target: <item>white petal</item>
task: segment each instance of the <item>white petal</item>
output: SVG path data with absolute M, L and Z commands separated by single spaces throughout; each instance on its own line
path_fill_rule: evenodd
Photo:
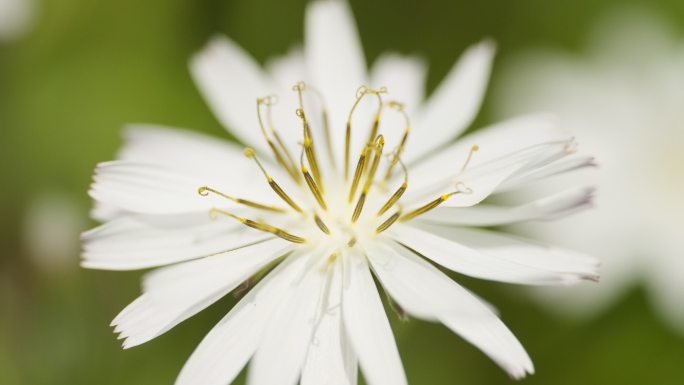
M 204 180 L 179 173 L 155 165 L 135 163 L 126 161 L 114 161 L 99 164 L 95 170 L 94 181 L 89 192 L 90 196 L 100 203 L 126 211 L 145 214 L 177 214 L 202 211 L 206 213 L 213 207 L 225 203 L 213 196 L 200 197 L 197 192 L 199 187 L 205 185 Z
M 433 156 L 409 168 L 410 188 L 404 200 L 410 201 L 418 197 L 423 197 L 429 191 L 433 199 L 443 193 L 454 191 L 455 184 L 460 181 L 472 190 L 472 194 L 463 194 L 449 200 L 444 204 L 464 207 L 478 203 L 492 192 L 503 182 L 517 171 L 523 169 L 530 164 L 540 164 L 540 159 L 548 159 L 551 155 L 566 154 L 565 149 L 572 139 L 571 135 L 557 127 L 557 120 L 548 114 L 523 116 L 500 123 L 467 136 Z M 474 153 L 471 160 L 465 170 L 461 172 L 472 146 L 478 146 L 479 150 Z
M 497 188 L 497 192 L 503 192 L 517 189 L 538 181 L 558 175 L 573 171 L 590 167 L 596 167 L 596 163 L 594 157 L 588 156 L 579 156 L 558 160 L 543 167 L 512 175 L 509 179 L 504 182 Z
M 327 103 L 331 126 L 333 148 L 337 149 L 336 157 L 340 163 L 343 156 L 345 124 L 349 111 L 352 106 L 357 88 L 366 82 L 366 66 L 363 52 L 352 13 L 346 1 L 317 1 L 308 6 L 306 15 L 305 34 L 305 52 L 308 69 L 311 75 L 311 82 L 323 95 Z
M 256 350 L 263 335 L 263 331 L 270 316 L 283 297 L 284 291 L 301 272 L 304 266 L 304 260 L 291 255 L 262 280 L 209 332 L 193 353 L 184 366 L 176 381 L 176 385 L 226 385 L 232 382 Z
M 397 241 L 420 254 L 449 269 L 462 274 L 478 278 L 510 283 L 534 285 L 567 284 L 575 283 L 583 279 L 595 279 L 595 266 L 588 260 L 582 259 L 575 263 L 567 265 L 563 262 L 556 267 L 557 258 L 552 258 L 554 253 L 551 249 L 539 248 L 534 258 L 516 258 L 507 253 L 496 253 L 497 248 L 489 249 L 477 249 L 464 245 L 468 238 L 456 241 L 443 237 L 458 228 L 452 227 L 447 228 L 438 235 L 432 234 L 436 230 L 441 230 L 436 226 L 430 225 L 428 232 L 412 226 L 398 224 L 386 231 Z M 542 250 L 547 250 L 549 257 L 547 264 L 542 257 Z M 576 262 L 575 257 L 567 262 Z M 420 224 L 421 227 L 428 227 L 428 225 Z M 565 272 L 566 267 L 573 267 Z
M 312 340 L 309 346 L 305 363 L 302 372 L 300 385 L 357 385 L 357 359 L 342 325 L 341 303 L 342 299 L 342 272 L 340 266 L 335 266 L 333 271 L 330 275 L 326 296 L 318 310 L 317 320 Z
M 486 40 L 476 45 L 471 47 L 466 51 L 417 115 L 414 123 L 415 133 L 412 137 L 404 155 L 405 161 L 410 162 L 443 145 L 460 134 L 471 124 L 478 112 L 488 84 L 495 49 L 495 45 L 492 41 Z
M 591 207 L 595 188 L 582 187 L 569 190 L 531 202 L 513 206 L 480 204 L 470 207 L 438 207 L 422 215 L 417 219 L 445 225 L 476 226 L 499 226 L 522 221 L 537 220 L 546 220 L 557 219 L 584 209 Z
M 236 222 L 228 221 L 211 221 L 198 225 L 192 223 L 171 227 L 158 226 L 134 217 L 129 216 L 118 218 L 83 234 L 83 257 L 82 266 L 88 268 L 115 270 L 140 269 L 169 264 L 229 251 L 272 238 L 271 235 L 251 229 Z
M 327 275 L 320 271 L 320 265 L 312 266 L 285 289 L 287 292 L 271 317 L 260 344 L 250 364 L 248 376 L 248 384 L 259 385 L 292 385 L 296 384 L 310 344 L 316 324 L 317 309 L 324 293 L 324 287 Z M 304 258 L 315 259 L 320 259 L 321 255 L 308 255 Z
M 259 130 L 256 112 L 256 99 L 271 94 L 274 88 L 267 76 L 263 73 L 258 63 L 253 60 L 247 53 L 234 42 L 225 37 L 214 37 L 203 50 L 194 56 L 190 63 L 190 69 L 194 79 L 210 107 L 219 121 L 244 143 L 254 147 L 266 154 L 268 150 Z
M 308 82 L 307 73 L 306 61 L 303 48 L 298 46 L 289 50 L 285 55 L 269 60 L 265 66 L 272 79 L 284 90 L 289 90 L 291 94 L 284 94 L 283 97 L 290 97 L 294 96 L 291 89 L 294 84 L 299 81 L 303 81 Z
M 359 360 L 364 377 L 370 385 L 380 385 L 389 384 L 398 385 L 407 384 L 407 382 L 395 340 L 378 293 L 370 273 L 365 257 L 360 255 L 351 255 L 352 259 L 345 268 L 345 277 L 342 308 L 344 324 L 350 340 Z
M 489 307 L 433 266 L 401 246 L 391 247 L 380 245 L 367 249 L 369 258 L 378 277 L 391 296 L 409 313 L 420 318 L 431 320 L 436 319 L 443 323 L 453 331 L 480 349 L 515 378 L 521 378 L 534 371 L 531 360 L 520 343 L 510 331 Z
M 202 179 L 206 179 L 206 183 L 214 182 L 241 181 L 234 193 L 240 194 L 257 185 L 254 178 L 248 178 L 256 171 L 254 162 L 244 156 L 242 147 L 230 142 L 192 131 L 145 124 L 128 125 L 124 132 L 124 144 L 119 153 L 119 159 L 140 163 L 158 165 L 164 168 L 192 175 Z
M 371 81 L 371 86 L 375 88 L 387 87 L 389 92 L 388 96 L 388 100 L 395 100 L 404 104 L 409 115 L 419 107 L 423 100 L 425 91 L 425 83 L 427 72 L 427 67 L 425 61 L 419 58 L 410 56 L 404 56 L 397 54 L 384 54 L 375 62 L 372 68 L 370 77 Z
M 126 338 L 123 348 L 129 348 L 146 342 L 169 330 L 179 323 L 202 310 L 232 290 L 269 262 L 284 254 L 289 246 L 286 241 L 275 239 L 230 252 L 156 270 L 146 276 L 143 286 L 144 293 L 121 312 L 111 324 L 116 326 L 115 331 L 120 333 L 119 338 Z

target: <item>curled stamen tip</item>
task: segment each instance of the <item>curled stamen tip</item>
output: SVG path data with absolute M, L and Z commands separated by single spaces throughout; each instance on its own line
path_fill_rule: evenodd
M 299 81 L 293 85 L 292 90 L 295 91 L 302 91 L 306 88 L 306 84 L 302 81 Z
M 384 86 L 380 88 L 375 92 L 380 93 L 388 93 L 388 91 L 387 87 Z
M 255 150 L 252 148 L 248 147 L 244 149 L 244 155 L 247 157 L 253 157 L 255 154 Z
M 379 146 L 384 146 L 385 143 L 383 135 L 378 135 L 378 137 L 376 139 L 376 144 Z
M 208 213 L 211 220 L 213 221 L 218 219 L 218 210 L 215 208 L 211 208 Z
M 277 104 L 278 100 L 278 99 L 277 95 L 271 94 L 273 95 L 268 95 L 264 97 L 260 98 L 257 99 L 257 102 L 261 104 L 269 106 L 272 105 Z
M 398 111 L 403 111 L 405 107 L 406 106 L 402 103 L 397 101 L 392 100 L 394 101 L 389 101 L 388 104 L 389 107 L 394 109 Z
M 202 186 L 198 188 L 198 194 L 202 196 L 208 196 L 209 192 L 208 190 L 208 186 Z
M 297 108 L 295 112 L 298 117 L 303 119 L 305 118 L 305 114 L 303 110 L 304 109 L 299 108 Z
M 456 188 L 456 192 L 459 193 L 466 194 L 470 194 L 473 192 L 471 188 L 467 187 L 463 182 L 459 182 L 455 184 Z
M 360 98 L 369 91 L 368 87 L 364 85 L 362 85 L 357 89 L 356 93 L 356 97 L 359 98 Z

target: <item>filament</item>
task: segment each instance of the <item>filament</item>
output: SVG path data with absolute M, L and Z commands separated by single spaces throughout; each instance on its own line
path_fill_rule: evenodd
M 268 183 L 275 193 L 286 203 L 296 211 L 302 213 L 303 211 L 285 192 L 270 176 L 256 155 L 254 149 L 250 148 L 246 148 L 244 151 L 245 156 L 254 159 L 257 165 L 260 169 L 267 180 Z
M 356 222 L 362 210 L 366 200 L 366 197 L 369 191 L 371 186 L 381 158 L 384 145 L 384 138 L 381 134 L 376 138 L 374 147 L 375 152 L 373 160 L 370 166 L 370 169 L 367 176 L 360 196 L 352 216 L 352 222 Z
M 216 208 L 212 208 L 209 212 L 210 217 L 215 220 L 217 218 L 217 214 L 221 214 L 237 220 L 247 226 L 255 229 L 273 234 L 285 240 L 295 243 L 305 243 L 306 239 L 292 234 L 286 231 L 276 227 L 251 220 L 246 218 L 240 217 L 227 211 Z
M 372 143 L 372 141 L 376 135 L 382 108 L 382 99 L 380 95 L 383 93 L 387 93 L 387 89 L 384 87 L 376 90 L 370 89 L 366 86 L 362 86 L 357 89 L 356 95 L 356 99 L 349 113 L 346 124 L 345 143 L 345 160 L 344 158 L 345 166 L 345 179 L 348 179 L 349 169 L 350 150 L 351 140 L 351 132 L 352 118 L 355 111 L 360 102 L 366 95 L 373 94 L 377 96 L 379 104 L 369 138 L 368 143 Z
M 277 100 L 275 96 L 268 96 L 261 98 L 257 98 L 257 115 L 259 127 L 265 140 L 273 153 L 277 161 L 290 175 L 296 182 L 300 182 L 300 178 L 296 171 L 292 157 L 278 134 L 274 128 L 270 115 L 272 104 L 275 104 Z M 270 134 L 276 139 L 278 146 L 272 141 L 266 130 L 262 116 L 262 107 L 267 106 L 268 121 Z
M 402 196 L 406 190 L 408 186 L 408 172 L 404 163 L 398 157 L 395 163 L 399 163 L 403 171 L 404 177 L 403 183 L 393 194 L 378 212 L 378 216 L 382 215 L 398 201 Z
M 309 172 L 304 163 L 303 159 L 305 150 L 301 152 L 300 159 L 300 163 L 301 171 L 308 186 L 314 197 L 320 206 L 323 210 L 327 210 L 327 207 L 323 197 L 322 192 L 319 188 L 316 182 Z
M 399 218 L 399 222 L 404 222 L 414 218 L 427 212 L 435 208 L 447 200 L 451 197 L 455 195 L 464 193 L 469 194 L 473 191 L 466 187 L 461 183 L 457 183 L 457 190 L 446 194 L 441 195 L 440 197 L 404 215 Z
M 267 205 L 259 203 L 244 199 L 231 196 L 207 186 L 203 186 L 198 189 L 198 194 L 202 196 L 207 196 L 211 193 L 215 194 L 239 204 L 242 204 L 251 207 L 264 210 L 281 213 L 286 212 L 285 209 L 274 206 Z
M 305 87 L 304 82 L 298 82 L 292 89 L 298 93 L 299 107 L 296 111 L 297 116 L 302 118 L 304 143 L 305 152 L 314 178 L 317 184 L 318 184 L 322 190 L 323 188 L 320 170 L 315 154 L 314 143 L 309 123 L 304 110 L 302 93 Z
M 392 160 L 386 172 L 384 179 L 385 181 L 389 179 L 394 168 L 396 164 L 403 152 L 410 132 L 410 121 L 408 115 L 405 111 L 403 104 L 395 101 L 390 101 L 387 105 L 394 110 L 399 112 L 403 116 L 405 123 L 405 129 L 399 144 L 393 152 Z

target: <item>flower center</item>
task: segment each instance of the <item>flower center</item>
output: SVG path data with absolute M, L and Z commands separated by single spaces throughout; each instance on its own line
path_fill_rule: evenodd
M 296 113 L 302 124 L 302 140 L 298 162 L 279 135 L 270 118 L 270 109 L 278 100 L 273 96 L 256 99 L 259 128 L 277 164 L 298 187 L 301 197 L 295 199 L 272 177 L 254 149 L 246 147 L 244 154 L 255 162 L 269 186 L 282 202 L 282 206 L 268 205 L 232 196 L 207 186 L 200 187 L 198 193 L 203 196 L 215 194 L 266 215 L 279 226 L 243 217 L 219 208 L 212 208 L 209 213 L 214 220 L 220 215 L 232 218 L 254 229 L 270 233 L 293 243 L 325 244 L 336 250 L 353 247 L 358 243 L 372 240 L 398 222 L 408 221 L 435 208 L 454 195 L 471 191 L 461 183 L 454 181 L 454 190 L 423 204 L 404 203 L 400 200 L 408 188 L 408 171 L 401 159 L 410 131 L 410 121 L 403 105 L 396 101 L 384 102 L 383 97 L 387 92 L 386 88 L 374 89 L 362 86 L 357 90 L 356 99 L 347 118 L 345 133 L 344 164 L 339 172 L 334 159 L 327 109 L 320 93 L 300 81 L 292 88 L 297 94 L 299 104 Z M 351 140 L 354 113 L 367 95 L 377 100 L 377 105 L 367 138 L 356 159 L 352 160 Z M 387 150 L 384 136 L 379 131 L 382 114 L 388 109 L 400 114 L 404 122 L 404 131 L 393 150 Z M 310 121 L 304 109 L 304 92 L 311 92 L 321 103 L 322 138 L 315 141 Z M 473 145 L 461 170 L 464 171 L 478 147 Z

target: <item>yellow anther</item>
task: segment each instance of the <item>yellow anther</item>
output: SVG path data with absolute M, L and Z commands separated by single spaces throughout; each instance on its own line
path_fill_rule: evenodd
M 362 85 L 357 90 L 356 95 L 356 99 L 349 113 L 346 125 L 345 142 L 345 160 L 344 158 L 345 166 L 345 179 L 348 179 L 349 173 L 350 146 L 351 144 L 351 132 L 352 118 L 355 111 L 361 100 L 367 95 L 371 94 L 377 96 L 379 105 L 371 131 L 368 142 L 371 143 L 377 132 L 381 112 L 383 104 L 381 94 L 387 93 L 386 87 L 375 90 Z
M 404 222 L 410 220 L 431 210 L 435 208 L 447 200 L 451 197 L 458 194 L 468 194 L 472 193 L 472 190 L 466 187 L 463 183 L 459 182 L 456 186 L 456 191 L 441 195 L 440 197 L 402 216 L 397 220 L 400 222 Z
M 292 234 L 286 231 L 271 225 L 265 224 L 235 215 L 227 211 L 216 208 L 212 208 L 209 213 L 210 217 L 215 220 L 218 214 L 224 215 L 234 219 L 242 223 L 247 226 L 255 229 L 273 234 L 281 238 L 294 243 L 305 243 L 306 239 Z
M 380 225 L 376 228 L 376 233 L 381 233 L 386 230 L 393 224 L 398 220 L 401 214 L 400 210 L 393 214 L 388 218 Z
M 330 234 L 330 231 L 326 224 L 323 221 L 316 213 L 314 216 L 314 220 L 316 224 L 322 232 L 328 235 Z
M 268 183 L 274 192 L 284 201 L 297 212 L 303 212 L 301 208 L 290 198 L 280 186 L 268 173 L 256 155 L 254 149 L 250 148 L 245 148 L 244 153 L 247 157 L 254 159 L 257 165 L 262 172 Z

